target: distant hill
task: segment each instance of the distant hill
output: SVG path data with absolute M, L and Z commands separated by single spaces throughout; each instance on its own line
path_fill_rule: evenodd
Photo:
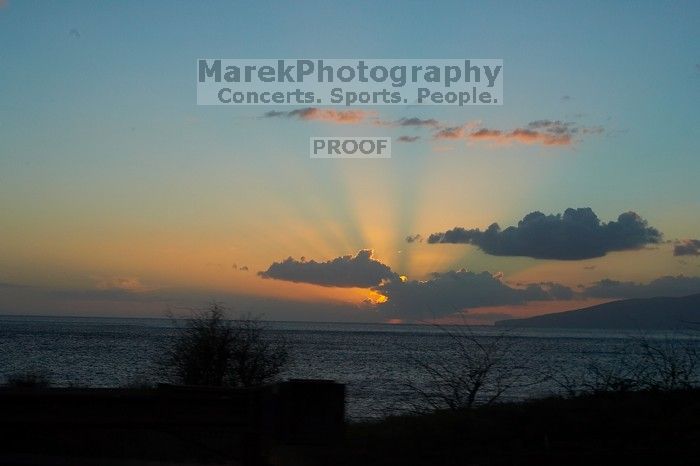
M 659 297 L 643 299 L 633 299 L 616 301 L 580 309 L 519 319 L 513 319 L 498 321 L 494 325 L 505 327 L 573 328 L 630 329 L 678 329 L 683 327 L 700 329 L 700 293 L 683 297 Z

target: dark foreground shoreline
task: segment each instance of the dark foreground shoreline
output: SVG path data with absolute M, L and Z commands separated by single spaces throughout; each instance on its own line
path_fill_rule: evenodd
M 370 422 L 343 423 L 343 385 L 322 381 L 294 381 L 254 390 L 238 391 L 184 387 L 163 387 L 156 389 L 40 389 L 23 391 L 0 389 L 0 464 L 49 465 L 126 465 L 187 464 L 350 466 L 409 465 L 553 465 L 700 464 L 700 389 L 662 392 L 608 392 L 569 398 L 550 398 L 514 403 L 504 403 L 459 411 L 443 411 L 422 415 L 403 415 Z
M 553 465 L 636 465 L 643 464 L 664 465 L 700 464 L 700 389 L 666 392 L 609 392 L 569 398 L 550 398 L 517 403 L 506 403 L 457 412 L 438 412 L 428 415 L 395 417 L 376 422 L 349 425 L 344 445 L 333 460 L 335 465 Z

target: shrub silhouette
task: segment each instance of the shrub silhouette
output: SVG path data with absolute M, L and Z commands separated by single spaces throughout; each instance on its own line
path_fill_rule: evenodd
M 591 394 L 616 392 L 651 391 L 666 392 L 695 389 L 700 385 L 700 352 L 698 352 L 696 333 L 674 333 L 663 336 L 646 335 L 626 337 L 620 347 L 613 351 L 611 357 L 606 354 L 591 356 L 584 368 L 574 371 L 569 370 L 565 365 L 553 365 L 546 369 L 547 378 L 553 382 L 558 389 L 559 394 L 569 397 Z
M 228 321 L 224 315 L 224 307 L 214 302 L 206 311 L 195 311 L 182 328 L 166 358 L 164 363 L 180 383 L 191 385 L 245 387 L 258 386 L 274 380 L 288 362 L 289 355 L 285 342 L 279 338 L 273 339 L 268 335 L 267 328 L 259 319 L 247 315 Z
M 446 339 L 447 345 L 439 350 L 421 348 L 421 351 L 406 351 L 409 366 L 419 374 L 418 380 L 404 380 L 403 388 L 404 397 L 400 403 L 411 412 L 420 413 L 443 409 L 458 410 L 471 408 L 480 404 L 491 404 L 496 402 L 506 393 L 515 388 L 535 384 L 523 382 L 529 369 L 519 361 L 519 352 L 514 340 L 505 333 L 487 336 L 475 334 L 469 325 L 446 326 L 434 325 Z

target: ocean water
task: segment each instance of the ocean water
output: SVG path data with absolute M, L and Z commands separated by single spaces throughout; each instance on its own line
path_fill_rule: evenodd
M 449 368 L 454 360 L 455 341 L 443 328 L 421 325 L 309 323 L 268 322 L 270 338 L 284 338 L 289 346 L 292 359 L 282 378 L 332 379 L 347 385 L 347 415 L 353 419 L 371 418 L 406 409 L 406 401 L 414 397 L 416 388 L 429 390 L 431 381 L 423 365 Z M 166 380 L 158 361 L 178 331 L 177 324 L 167 319 L 32 317 L 0 316 L 0 381 L 10 375 L 30 371 L 45 373 L 53 385 L 111 387 Z M 503 330 L 490 327 L 472 327 L 468 330 L 473 340 L 486 343 L 502 337 L 505 358 L 523 375 L 504 395 L 504 399 L 520 399 L 551 394 L 561 390 L 561 382 L 584 372 L 592 362 L 613 365 L 629 354 L 631 341 L 642 336 L 634 332 L 542 329 L 523 329 L 508 331 L 503 338 Z M 645 339 L 664 345 L 681 342 L 700 351 L 700 336 L 691 333 L 665 332 L 643 335 Z M 489 396 L 488 387 L 481 395 Z

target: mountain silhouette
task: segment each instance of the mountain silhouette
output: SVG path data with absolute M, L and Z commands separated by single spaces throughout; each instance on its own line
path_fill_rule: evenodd
M 700 294 L 695 294 L 683 297 L 658 297 L 642 299 L 633 299 L 614 301 L 581 309 L 549 314 L 520 319 L 513 319 L 498 321 L 494 325 L 505 327 L 574 328 L 627 329 L 674 329 L 687 328 L 700 329 Z

